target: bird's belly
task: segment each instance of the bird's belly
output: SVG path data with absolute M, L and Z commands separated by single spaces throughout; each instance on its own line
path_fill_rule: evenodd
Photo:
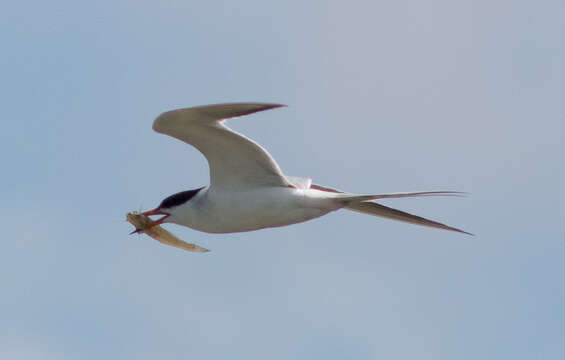
M 277 211 L 280 209 L 273 209 L 273 207 L 257 209 L 253 211 L 225 214 L 223 221 L 217 222 L 204 231 L 220 233 L 240 232 L 256 230 L 264 228 L 285 226 L 306 221 L 326 214 L 319 209 L 290 209 L 287 211 Z
M 249 231 L 272 227 L 278 227 L 306 221 L 323 215 L 334 209 L 327 208 L 323 206 L 314 206 L 306 200 L 302 192 L 284 188 L 280 190 L 270 190 L 224 194 L 211 194 L 198 212 L 192 215 L 189 223 L 182 224 L 201 231 L 212 233 L 224 233 Z

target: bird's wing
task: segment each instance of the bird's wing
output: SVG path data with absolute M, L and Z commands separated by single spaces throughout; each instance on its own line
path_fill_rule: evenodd
M 310 188 L 312 183 L 312 179 L 308 178 L 304 178 L 291 176 L 285 175 L 286 179 L 295 187 L 299 189 L 308 189 Z
M 290 182 L 286 179 L 278 165 L 270 154 L 262 147 L 252 140 L 230 129 L 223 123 L 225 119 L 247 115 L 257 112 L 280 107 L 285 105 L 262 103 L 232 103 L 226 104 L 209 105 L 175 110 L 163 113 L 153 122 L 153 128 L 156 132 L 161 133 L 174 137 L 195 147 L 205 156 L 209 164 L 211 187 L 232 191 L 265 186 L 293 186 Z

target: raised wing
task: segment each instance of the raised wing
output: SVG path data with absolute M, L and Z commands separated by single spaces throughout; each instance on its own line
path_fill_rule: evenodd
M 211 187 L 234 191 L 266 186 L 292 186 L 282 173 L 281 169 L 269 153 L 262 147 L 252 140 L 230 129 L 222 121 L 226 119 L 251 114 L 257 112 L 277 108 L 285 105 L 262 103 L 232 103 L 201 106 L 170 111 L 161 114 L 153 123 L 153 128 L 156 132 L 168 135 L 194 146 L 205 156 L 209 164 Z

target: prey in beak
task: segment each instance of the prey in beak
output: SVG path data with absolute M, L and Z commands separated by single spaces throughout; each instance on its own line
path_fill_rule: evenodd
M 158 208 L 155 209 L 147 211 L 141 213 L 141 215 L 144 215 L 148 217 L 154 215 L 164 215 L 163 217 L 155 221 L 151 220 L 148 221 L 143 229 L 139 228 L 138 228 L 130 233 L 130 235 L 133 234 L 142 232 L 152 227 L 162 224 L 165 220 L 166 218 L 170 216 L 170 214 L 162 211 Z

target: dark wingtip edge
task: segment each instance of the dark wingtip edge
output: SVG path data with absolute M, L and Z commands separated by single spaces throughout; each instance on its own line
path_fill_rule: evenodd
M 265 104 L 261 104 L 261 106 L 255 109 L 252 109 L 245 112 L 237 116 L 243 116 L 252 114 L 258 112 L 274 109 L 283 107 L 287 107 L 287 105 L 281 104 L 267 103 L 263 103 Z
M 457 232 L 471 236 L 476 236 L 475 234 L 468 232 L 464 231 L 460 229 L 455 228 L 447 226 L 447 227 L 443 229 L 448 230 L 450 230 L 456 232 Z

